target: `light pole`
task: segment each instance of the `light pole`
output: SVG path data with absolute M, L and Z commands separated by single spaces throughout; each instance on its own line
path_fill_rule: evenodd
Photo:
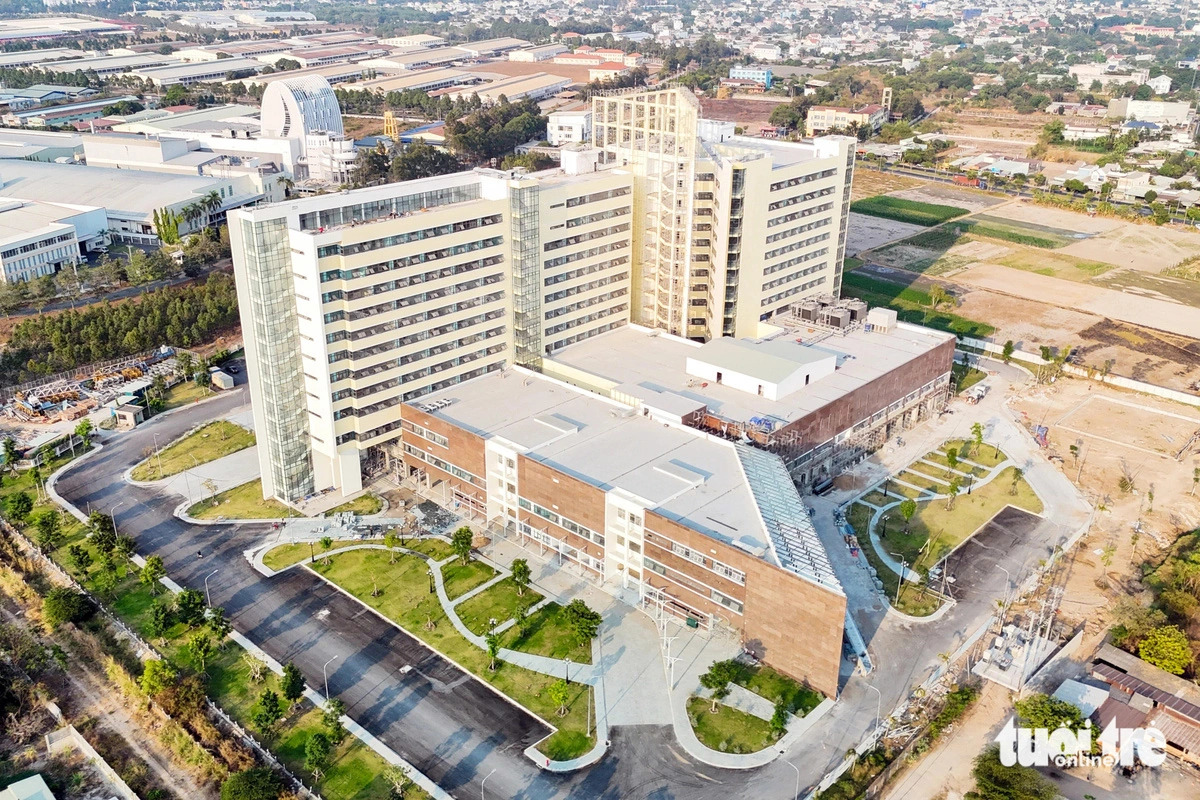
M 801 780 L 800 772 L 797 766 L 791 762 L 785 760 L 784 762 L 794 769 L 796 773 L 796 787 L 794 795 L 794 800 L 798 800 L 800 788 L 800 778 Z M 780 755 L 786 755 L 786 750 L 779 750 Z
M 569 675 L 569 667 L 573 661 L 568 657 L 564 657 L 564 665 L 565 681 L 569 686 L 571 682 Z
M 484 792 L 487 779 L 491 777 L 497 770 L 493 769 L 483 780 L 481 783 L 481 800 L 485 800 Z
M 117 532 L 117 524 L 115 518 L 115 510 L 129 500 L 122 500 L 113 506 L 110 510 L 110 519 L 113 525 L 114 531 L 114 536 Z
M 895 602 L 898 606 L 900 593 L 902 586 L 906 576 L 906 572 L 908 564 L 904 556 L 898 554 L 891 551 L 888 551 L 890 555 L 899 558 L 901 563 L 901 568 L 898 583 Z
M 205 577 L 204 582 L 206 600 L 206 604 L 211 607 L 211 598 L 210 596 L 208 582 L 211 577 L 216 574 L 219 570 L 215 569 Z
M 339 656 L 335 655 L 323 664 L 323 673 L 325 692 L 325 698 L 327 702 L 329 699 L 329 695 L 327 671 L 327 666 Z
M 156 432 L 152 434 L 154 443 L 156 459 L 157 461 L 161 480 L 163 477 L 163 468 L 161 462 L 161 454 L 157 444 L 157 434 Z
M 877 693 L 877 711 L 875 717 L 875 723 L 874 727 L 878 729 L 881 713 L 881 708 L 882 696 L 880 690 L 871 684 L 865 684 L 867 688 Z

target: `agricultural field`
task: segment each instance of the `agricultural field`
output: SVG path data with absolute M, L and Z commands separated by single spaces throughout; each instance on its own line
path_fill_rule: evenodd
M 884 218 L 926 227 L 931 227 L 968 213 L 968 210 L 955 206 L 950 206 L 905 199 L 891 196 L 879 196 L 856 201 L 850 206 L 853 212 Z
M 925 182 L 913 177 L 858 167 L 854 173 L 852 191 L 852 200 L 854 201 L 898 191 L 923 186 Z

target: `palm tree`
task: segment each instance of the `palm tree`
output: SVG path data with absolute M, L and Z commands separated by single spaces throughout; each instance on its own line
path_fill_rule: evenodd
M 211 190 L 201 198 L 199 202 L 204 211 L 210 214 L 219 209 L 222 204 L 222 199 L 220 194 L 215 190 Z

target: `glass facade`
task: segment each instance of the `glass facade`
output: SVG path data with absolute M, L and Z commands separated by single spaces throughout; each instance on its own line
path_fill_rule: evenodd
M 243 320 L 251 319 L 263 418 L 268 429 L 259 439 L 260 445 L 269 448 L 270 478 L 274 496 L 295 501 L 313 492 L 314 485 L 297 316 L 292 283 L 289 236 L 285 219 L 276 219 L 257 223 L 245 219 L 242 223 L 246 285 L 252 307 L 250 315 L 243 313 Z

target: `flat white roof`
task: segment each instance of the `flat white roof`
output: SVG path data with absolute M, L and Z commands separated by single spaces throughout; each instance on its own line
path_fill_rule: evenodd
M 427 396 L 409 404 L 481 436 L 507 442 L 528 457 L 606 491 L 617 490 L 642 499 L 649 508 L 696 531 L 840 592 L 840 587 L 789 475 L 777 456 L 730 442 L 696 429 L 653 421 L 630 407 L 526 370 L 513 369 L 489 374 Z
M 46 202 L 61 202 L 105 208 L 118 216 L 149 218 L 153 210 L 193 199 L 222 184 L 221 179 L 197 176 L 12 160 L 0 164 L 0 196 Z
M 631 384 L 662 392 L 669 392 L 705 403 L 711 412 L 732 421 L 747 422 L 752 417 L 770 417 L 782 422 L 791 422 L 814 412 L 874 380 L 904 365 L 953 337 L 935 330 L 900 324 L 890 333 L 867 333 L 859 329 L 845 335 L 836 334 L 801 347 L 812 350 L 814 358 L 836 355 L 838 367 L 830 374 L 776 401 L 713 382 L 705 382 L 686 373 L 686 358 L 703 358 L 702 353 L 715 342 L 702 345 L 637 326 L 625 326 L 556 351 L 548 360 L 570 366 L 616 384 Z M 800 329 L 775 336 L 794 344 L 796 339 L 816 339 L 820 331 Z
M 0 243 L 28 239 L 55 231 L 75 230 L 70 224 L 61 222 L 62 219 L 77 215 L 79 211 L 62 207 L 39 203 L 20 203 L 20 201 L 0 201 Z

